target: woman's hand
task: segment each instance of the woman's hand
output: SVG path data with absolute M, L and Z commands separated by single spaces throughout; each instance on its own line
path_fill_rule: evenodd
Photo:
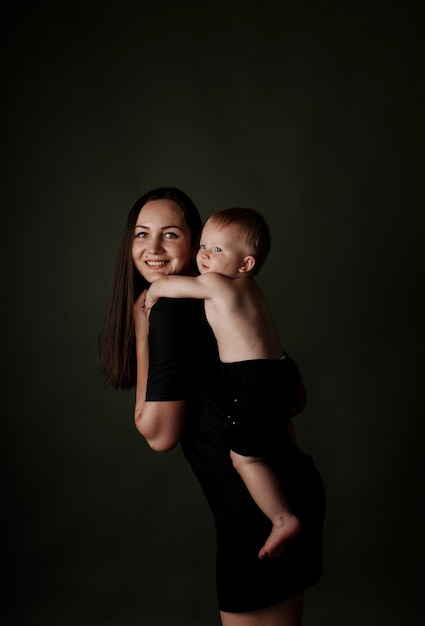
M 147 311 L 149 316 L 152 306 L 156 303 L 157 299 L 158 298 L 153 297 L 152 292 L 152 286 L 144 293 L 146 294 L 145 301 L 145 308 Z
M 133 308 L 134 320 L 135 328 L 136 340 L 142 340 L 147 339 L 149 327 L 149 323 L 148 319 L 151 310 L 146 308 L 146 298 L 147 290 L 144 290 L 139 296 L 134 304 Z

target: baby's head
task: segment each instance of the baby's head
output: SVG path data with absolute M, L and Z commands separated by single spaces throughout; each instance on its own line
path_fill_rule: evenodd
M 266 221 L 262 215 L 254 209 L 236 207 L 222 210 L 210 216 L 205 225 L 213 226 L 215 228 L 222 228 L 228 226 L 238 227 L 246 249 L 246 255 L 252 255 L 255 259 L 255 264 L 252 270 L 251 274 L 256 276 L 266 260 L 270 250 L 271 244 L 271 235 Z

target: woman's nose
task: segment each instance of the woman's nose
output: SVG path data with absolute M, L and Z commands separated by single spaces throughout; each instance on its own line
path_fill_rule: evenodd
M 153 237 L 151 238 L 150 238 L 147 246 L 148 250 L 152 252 L 158 252 L 164 250 L 162 237 Z

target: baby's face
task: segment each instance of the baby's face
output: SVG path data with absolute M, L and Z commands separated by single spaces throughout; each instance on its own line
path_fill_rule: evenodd
M 208 272 L 216 272 L 228 277 L 234 277 L 238 275 L 246 254 L 244 239 L 238 226 L 234 224 L 222 226 L 215 226 L 207 222 L 204 227 L 201 236 L 200 243 L 200 247 L 196 257 L 198 268 L 201 274 Z

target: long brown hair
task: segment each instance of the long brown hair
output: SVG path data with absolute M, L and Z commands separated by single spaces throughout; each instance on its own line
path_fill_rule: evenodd
M 135 224 L 141 209 L 148 201 L 160 199 L 169 199 L 179 206 L 191 232 L 191 243 L 195 245 L 199 239 L 202 223 L 198 209 L 191 199 L 182 191 L 175 187 L 160 187 L 147 192 L 136 201 L 129 213 L 117 256 L 104 323 L 99 338 L 100 362 L 101 372 L 105 378 L 105 386 L 110 386 L 116 389 L 132 389 L 136 383 L 136 362 L 135 333 L 133 315 L 133 305 L 142 291 L 149 286 L 147 282 L 135 268 L 132 257 L 132 247 L 134 236 Z

